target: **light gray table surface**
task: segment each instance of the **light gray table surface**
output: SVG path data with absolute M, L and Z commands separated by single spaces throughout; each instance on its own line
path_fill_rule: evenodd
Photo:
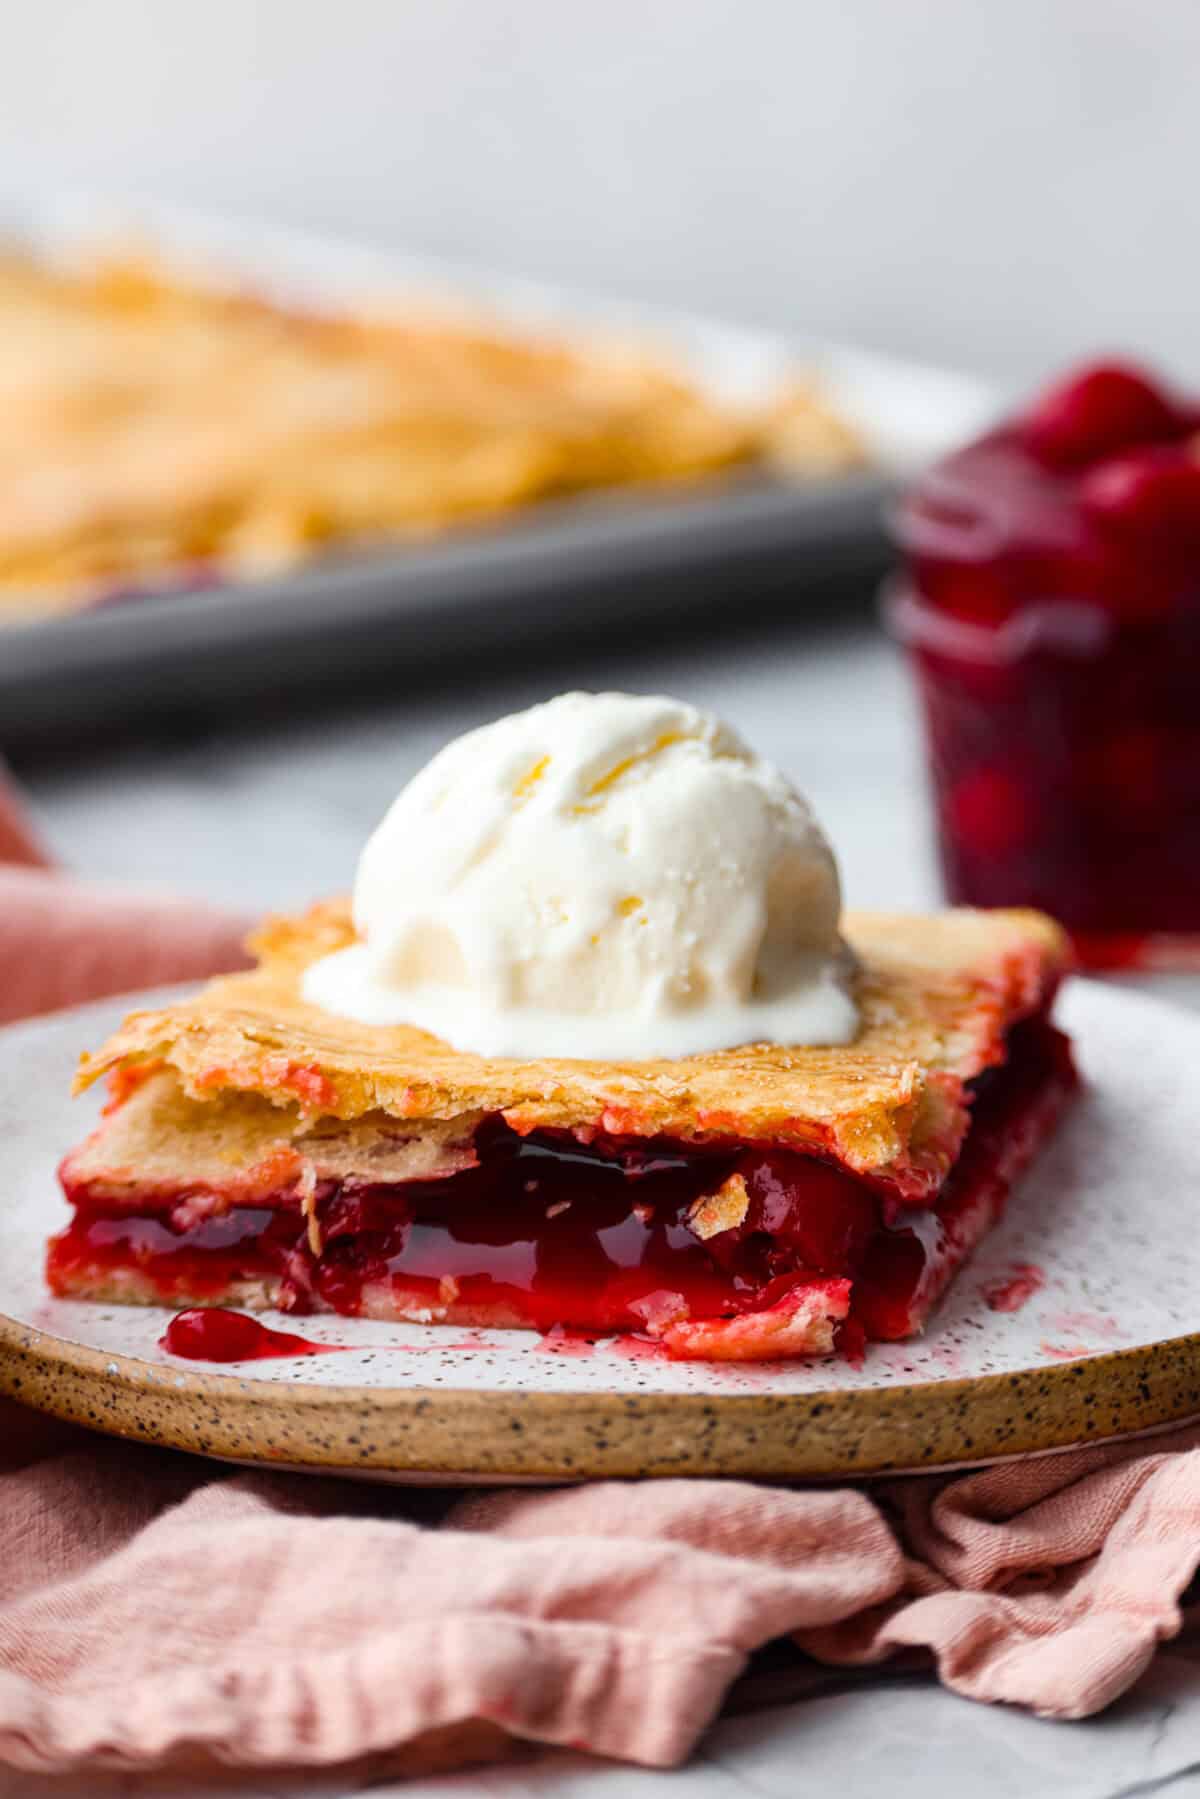
M 20 761 L 19 767 L 54 849 L 80 872 L 192 891 L 246 909 L 296 905 L 349 884 L 363 840 L 406 779 L 451 735 L 569 687 L 662 691 L 719 710 L 760 750 L 782 764 L 808 794 L 840 853 L 848 904 L 920 906 L 934 901 L 938 892 L 928 836 L 915 723 L 906 682 L 889 646 L 866 622 L 847 626 L 756 627 L 741 639 L 728 631 L 686 647 L 625 642 L 602 654 L 559 653 L 538 667 L 427 671 L 409 685 L 398 674 L 395 697 L 339 698 L 325 709 L 309 696 L 257 729 L 244 708 L 177 734 L 89 744 L 86 753 Z
M 55 851 L 80 872 L 202 894 L 248 911 L 295 904 L 348 885 L 362 840 L 406 778 L 451 734 L 571 685 L 667 691 L 721 711 L 807 791 L 839 852 L 849 904 L 904 908 L 935 903 L 938 895 L 913 709 L 903 674 L 888 646 L 865 625 L 708 639 L 688 647 L 620 645 L 605 654 L 522 670 L 449 671 L 412 694 L 398 678 L 393 696 L 323 709 L 311 703 L 266 724 L 223 720 L 173 736 L 92 746 L 85 755 L 25 760 L 19 768 Z M 1200 1671 L 1187 1644 L 1167 1650 L 1137 1690 L 1099 1720 L 1065 1725 L 960 1700 L 923 1678 L 814 1679 L 811 1693 L 786 1705 L 725 1719 L 710 1732 L 690 1767 L 668 1773 L 641 1771 L 555 1751 L 515 1765 L 396 1784 L 381 1768 L 305 1776 L 229 1776 L 217 1782 L 125 1776 L 45 1780 L 0 1771 L 0 1799 L 107 1799 L 108 1794 L 239 1795 L 239 1799 L 336 1799 L 366 1791 L 415 1799 L 541 1799 L 545 1796 L 716 1799 L 835 1791 L 845 1799 L 970 1794 L 972 1798 L 1126 1799 L 1167 1790 L 1200 1792 Z M 1196 988 L 1179 984 L 1179 997 L 1195 1002 Z

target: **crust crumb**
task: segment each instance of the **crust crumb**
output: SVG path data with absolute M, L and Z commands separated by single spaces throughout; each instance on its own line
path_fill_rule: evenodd
M 722 1232 L 736 1228 L 743 1223 L 748 1212 L 750 1196 L 743 1175 L 732 1173 L 716 1192 L 695 1201 L 688 1212 L 688 1223 L 695 1235 L 704 1241 Z
M 324 1240 L 319 1220 L 316 1213 L 316 1194 L 317 1180 L 315 1167 L 310 1161 L 304 1160 L 296 1184 L 296 1190 L 300 1198 L 301 1210 L 306 1220 L 308 1245 L 314 1257 L 319 1258 L 323 1252 Z

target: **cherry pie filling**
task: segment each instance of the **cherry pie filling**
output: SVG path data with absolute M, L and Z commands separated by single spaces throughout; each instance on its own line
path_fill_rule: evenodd
M 1009 1036 L 1007 1061 L 972 1083 L 972 1124 L 958 1160 L 932 1206 L 904 1205 L 894 1193 L 809 1154 L 736 1144 L 699 1148 L 675 1140 L 598 1138 L 584 1147 L 565 1132 L 519 1136 L 497 1118 L 482 1125 L 476 1139 L 479 1166 L 438 1180 L 378 1184 L 356 1179 L 320 1182 L 305 1216 L 294 1188 L 189 1224 L 181 1221 L 181 1191 L 141 1194 L 136 1212 L 94 1200 L 86 1183 L 63 1176 L 74 1219 L 49 1245 L 47 1273 L 52 1290 L 70 1294 L 124 1271 L 138 1276 L 138 1296 L 178 1305 L 219 1301 L 238 1281 L 277 1281 L 281 1309 L 359 1314 L 392 1295 L 410 1314 L 425 1301 L 434 1319 L 450 1312 L 546 1330 L 558 1325 L 599 1332 L 642 1331 L 680 1300 L 692 1319 L 730 1318 L 767 1309 L 807 1281 L 852 1281 L 847 1332 L 853 1340 L 900 1338 L 919 1326 L 930 1301 L 1003 1206 L 1009 1186 L 1029 1160 L 1075 1083 L 1068 1040 L 1042 1017 L 1020 1024 Z M 693 1221 L 697 1203 L 740 1174 L 747 1198 L 741 1222 L 703 1237 Z
M 948 458 L 921 478 L 900 510 L 896 528 L 907 557 L 908 583 L 891 610 L 899 634 L 910 650 L 926 718 L 943 865 L 950 898 L 985 907 L 1024 904 L 1047 910 L 1068 925 L 1083 961 L 1098 967 L 1140 960 L 1194 964 L 1200 956 L 1200 494 L 1200 411 L 1131 369 L 1116 364 L 1091 367 L 1050 390 L 1027 412 Z

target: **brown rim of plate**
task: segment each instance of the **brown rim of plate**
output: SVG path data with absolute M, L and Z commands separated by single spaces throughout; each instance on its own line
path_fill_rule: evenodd
M 1030 1370 L 893 1387 L 776 1395 L 547 1393 L 482 1389 L 291 1386 L 147 1362 L 74 1344 L 0 1315 L 0 1394 L 65 1420 L 135 1441 L 258 1464 L 485 1481 L 643 1477 L 848 1478 L 984 1462 L 1132 1435 L 1200 1415 L 1200 1333 Z

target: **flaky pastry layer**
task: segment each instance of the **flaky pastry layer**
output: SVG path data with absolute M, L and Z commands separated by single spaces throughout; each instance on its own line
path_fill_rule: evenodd
M 199 1193 L 216 1202 L 204 1211 L 249 1204 L 299 1184 L 351 1178 L 388 1183 L 440 1179 L 478 1165 L 474 1136 L 484 1114 L 470 1112 L 448 1121 L 426 1120 L 415 1126 L 378 1111 L 348 1121 L 329 1116 L 312 1117 L 296 1105 L 281 1107 L 259 1095 L 230 1089 L 198 1102 L 184 1094 L 174 1070 L 147 1064 L 144 1079 L 134 1083 L 91 1136 L 64 1160 L 63 1174 L 104 1204 L 138 1210 L 148 1191 L 163 1199 L 186 1194 L 194 1214 Z
M 860 1034 L 852 1044 L 824 1049 L 757 1045 L 682 1059 L 632 1062 L 486 1060 L 409 1027 L 372 1027 L 324 1013 L 301 998 L 299 977 L 310 962 L 355 940 L 347 902 L 333 900 L 298 918 L 271 920 L 252 941 L 259 967 L 214 981 L 193 998 L 161 1011 L 133 1013 L 99 1053 L 84 1057 L 77 1085 L 86 1087 L 107 1072 L 126 1082 L 158 1064 L 174 1071 L 183 1096 L 203 1103 L 238 1093 L 257 1095 L 294 1114 L 297 1130 L 319 1119 L 362 1120 L 379 1114 L 422 1130 L 483 1114 L 498 1114 L 516 1131 L 555 1130 L 719 1143 L 774 1144 L 831 1155 L 855 1173 L 886 1179 L 903 1196 L 921 1200 L 940 1186 L 969 1124 L 964 1084 L 1004 1056 L 1004 1038 L 1015 1022 L 1045 1007 L 1068 961 L 1067 942 L 1059 927 L 1039 913 L 956 910 L 929 917 L 858 913 L 844 920 L 844 932 L 859 961 Z

